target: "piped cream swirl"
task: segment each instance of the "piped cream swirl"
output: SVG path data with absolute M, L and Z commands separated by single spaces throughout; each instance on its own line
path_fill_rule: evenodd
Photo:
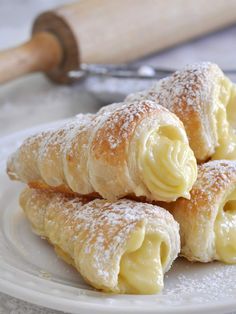
M 220 260 L 226 263 L 232 264 L 236 264 L 236 188 L 223 202 L 220 208 L 215 222 L 215 226 L 214 231 L 215 229 L 216 245 L 216 252 Z
M 227 159 L 232 160 L 236 159 L 236 135 L 234 127 L 236 117 L 235 116 L 236 94 L 236 85 L 234 84 L 228 79 L 225 76 L 220 83 L 220 86 L 218 92 L 217 99 L 216 103 L 217 103 L 215 111 L 214 110 L 215 115 L 215 119 L 216 129 L 218 141 L 218 145 L 212 158 L 213 159 Z
M 180 197 L 189 198 L 190 196 L 189 192 L 191 189 L 197 177 L 197 167 L 195 158 L 193 152 L 189 146 L 188 142 L 177 127 L 173 126 L 162 126 L 157 130 L 153 131 L 146 136 L 141 140 L 142 144 L 139 151 L 139 166 L 142 170 L 142 178 L 147 188 L 152 194 L 153 198 L 165 201 L 173 201 Z

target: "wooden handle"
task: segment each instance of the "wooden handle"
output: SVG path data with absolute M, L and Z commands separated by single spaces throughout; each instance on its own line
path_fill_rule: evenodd
M 52 70 L 57 67 L 61 63 L 62 57 L 62 51 L 60 43 L 54 35 L 50 33 L 37 33 L 31 40 L 18 47 L 7 50 L 0 52 L 0 83 L 6 82 L 21 76 L 25 74 L 40 71 L 46 72 Z
M 52 80 L 62 83 L 68 82 L 67 72 L 72 69 L 79 68 L 80 63 L 121 63 L 128 62 L 165 48 L 230 24 L 236 21 L 236 0 L 197 0 L 119 0 L 80 0 L 80 1 L 42 14 L 36 20 L 33 27 L 33 40 L 17 49 L 0 54 L 0 82 L 8 80 L 33 71 L 45 71 Z

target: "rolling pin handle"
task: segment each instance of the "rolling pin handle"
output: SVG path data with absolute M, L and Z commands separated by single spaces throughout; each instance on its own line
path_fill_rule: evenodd
M 63 57 L 63 53 L 61 45 L 56 36 L 48 32 L 42 32 L 36 34 L 27 42 L 18 47 L 13 48 L 0 52 L 0 84 L 4 83 L 16 78 L 23 76 L 24 74 L 36 72 L 41 71 L 46 72 L 50 71 L 59 66 L 62 61 Z

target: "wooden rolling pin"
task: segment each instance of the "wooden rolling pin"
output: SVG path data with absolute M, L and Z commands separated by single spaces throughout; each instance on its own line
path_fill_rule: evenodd
M 45 72 L 50 79 L 59 83 L 69 83 L 70 79 L 67 74 L 69 70 L 78 69 L 81 63 L 95 64 L 120 63 L 131 61 L 175 44 L 236 22 L 236 0 L 125 0 L 83 0 L 79 2 L 64 6 L 44 13 L 37 17 L 33 25 L 32 38 L 27 42 L 19 47 L 0 52 L 0 84 L 28 73 L 39 71 Z

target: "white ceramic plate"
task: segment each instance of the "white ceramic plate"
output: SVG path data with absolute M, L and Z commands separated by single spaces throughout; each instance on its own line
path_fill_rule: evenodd
M 18 205 L 18 194 L 24 185 L 10 181 L 5 174 L 5 165 L 7 156 L 20 144 L 23 139 L 42 128 L 43 126 L 28 130 L 0 139 L 0 208 L 1 212 L 0 219 L 0 291 L 36 304 L 68 312 L 84 314 L 91 313 L 192 313 L 225 313 L 236 310 L 236 266 L 228 266 L 217 263 L 205 264 L 192 264 L 180 259 L 174 265 L 165 278 L 165 288 L 162 294 L 149 296 L 121 295 L 106 294 L 95 291 L 87 285 L 84 282 L 77 272 L 57 258 L 52 248 L 45 242 L 31 232 L 30 227 Z M 46 125 L 50 128 L 56 124 Z

